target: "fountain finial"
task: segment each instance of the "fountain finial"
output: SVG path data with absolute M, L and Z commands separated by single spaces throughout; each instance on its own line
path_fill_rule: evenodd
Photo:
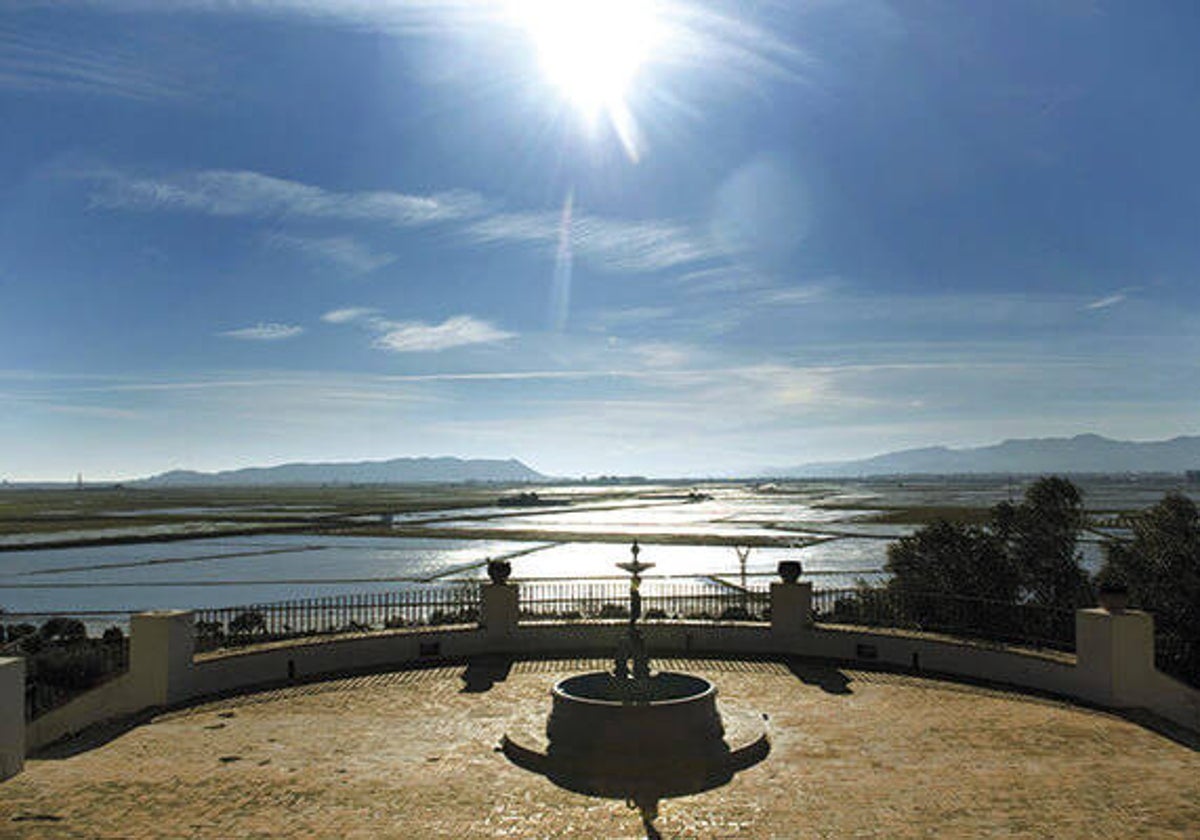
M 616 564 L 617 567 L 630 573 L 632 577 L 632 586 L 635 590 L 640 581 L 640 576 L 642 572 L 653 567 L 655 563 L 643 563 L 638 559 L 641 549 L 636 539 L 635 538 L 630 549 L 633 560 Z

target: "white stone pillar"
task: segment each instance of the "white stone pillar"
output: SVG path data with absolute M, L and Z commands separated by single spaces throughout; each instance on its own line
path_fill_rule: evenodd
M 1076 610 L 1076 653 L 1081 692 L 1087 699 L 1107 706 L 1124 707 L 1140 705 L 1147 692 L 1152 690 L 1154 674 L 1154 629 L 1152 615 L 1138 610 L 1109 611 L 1101 608 Z
M 771 631 L 772 637 L 780 639 L 790 638 L 812 627 L 812 582 L 787 583 L 778 581 L 772 583 L 770 589 Z
M 194 613 L 190 611 L 156 611 L 137 614 L 131 617 L 130 674 L 134 692 L 140 706 L 167 705 L 187 699 L 192 692 L 193 660 L 195 643 L 194 632 Z
M 25 661 L 21 658 L 0 658 L 0 781 L 22 772 L 24 764 L 26 741 L 25 710 Z
M 518 606 L 519 590 L 517 585 L 508 583 L 500 584 L 488 582 L 483 585 L 481 606 L 480 623 L 484 630 L 489 644 L 497 643 L 501 644 L 515 634 L 518 622 L 519 612 Z

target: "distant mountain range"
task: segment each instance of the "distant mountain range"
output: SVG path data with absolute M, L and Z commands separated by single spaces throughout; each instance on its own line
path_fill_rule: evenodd
M 505 483 L 544 481 L 546 477 L 517 460 L 465 459 L 450 457 L 432 458 L 400 458 L 382 461 L 327 463 L 292 463 L 269 467 L 255 467 L 211 473 L 177 470 L 130 482 L 134 486 L 155 487 L 260 485 L 385 484 L 490 482 Z
M 1140 442 L 1114 440 L 1093 434 L 1084 434 L 1069 438 L 1016 439 L 985 447 L 956 449 L 940 446 L 892 452 L 860 460 L 813 463 L 767 471 L 769 475 L 784 477 L 829 477 L 878 475 L 957 474 L 1135 473 L 1140 472 L 1178 473 L 1200 469 L 1200 436 L 1183 436 L 1164 441 Z

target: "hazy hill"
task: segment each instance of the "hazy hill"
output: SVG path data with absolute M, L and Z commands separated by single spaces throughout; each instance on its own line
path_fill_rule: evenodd
M 164 487 L 212 485 L 301 485 L 324 484 L 389 484 L 487 482 L 505 483 L 547 480 L 544 476 L 515 459 L 462 459 L 451 457 L 433 458 L 400 458 L 384 461 L 328 463 L 292 463 L 269 467 L 256 467 L 211 473 L 177 470 L 156 475 L 133 483 L 144 487 Z
M 813 463 L 770 471 L 769 474 L 784 477 L 823 477 L 902 474 L 1000 474 L 1181 472 L 1200 468 L 1200 436 L 1183 436 L 1164 441 L 1148 442 L 1119 441 L 1092 434 L 1082 434 L 1075 437 L 1007 440 L 996 445 L 975 448 L 953 449 L 941 446 L 898 451 L 853 461 Z

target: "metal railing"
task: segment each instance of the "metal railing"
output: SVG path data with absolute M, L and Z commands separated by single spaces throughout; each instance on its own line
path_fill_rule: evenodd
M 0 656 L 24 657 L 25 661 L 25 719 L 33 720 L 127 671 L 129 662 L 129 613 L 124 611 L 56 612 L 31 613 L 0 612 Z
M 1192 686 L 1200 688 L 1200 640 L 1186 638 L 1176 633 L 1167 632 L 1156 634 L 1154 645 L 1156 669 Z
M 273 641 L 397 628 L 476 623 L 479 618 L 480 590 L 477 582 L 411 586 L 394 592 L 354 594 L 196 611 L 196 651 L 201 652 Z
M 1049 608 L 1032 604 L 1020 604 L 934 592 L 921 592 L 883 587 L 816 591 L 813 604 L 814 619 L 819 622 L 890 628 L 936 633 L 1000 643 L 1067 651 L 1075 650 L 1075 615 L 1073 610 Z
M 129 664 L 129 637 L 117 639 L 88 639 L 62 644 L 54 644 L 26 656 L 25 719 L 31 721 L 63 705 L 75 697 L 95 688 L 127 672 Z
M 648 622 L 671 620 L 714 621 L 768 621 L 770 612 L 769 592 L 761 589 L 743 589 L 705 581 L 650 578 L 642 586 L 642 619 Z M 519 611 L 521 621 L 582 621 L 629 618 L 629 586 L 627 580 L 569 580 L 520 582 Z

